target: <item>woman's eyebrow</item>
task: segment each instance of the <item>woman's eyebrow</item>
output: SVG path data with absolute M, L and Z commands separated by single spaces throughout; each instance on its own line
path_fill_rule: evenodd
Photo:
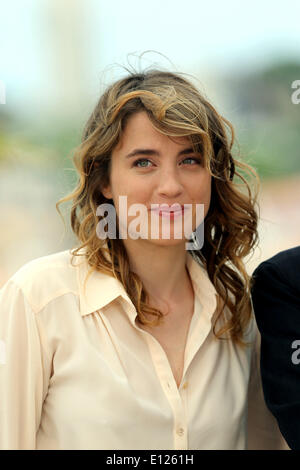
M 146 155 L 150 156 L 151 155 L 155 155 L 159 157 L 161 156 L 160 152 L 156 150 L 150 149 L 141 149 L 137 148 L 139 149 L 135 149 L 127 155 L 126 154 L 125 158 L 129 158 L 133 157 L 137 155 Z M 179 156 L 187 154 L 195 153 L 193 149 L 194 148 L 189 147 L 180 151 L 177 156 Z

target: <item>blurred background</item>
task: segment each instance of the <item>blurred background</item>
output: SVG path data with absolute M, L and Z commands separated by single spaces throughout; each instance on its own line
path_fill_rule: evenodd
M 54 204 L 70 191 L 77 181 L 72 161 L 72 150 L 79 144 L 84 126 L 100 95 L 108 84 L 126 74 L 124 67 L 144 68 L 156 66 L 168 70 L 191 74 L 196 84 L 223 116 L 230 120 L 236 131 L 235 155 L 256 168 L 261 178 L 260 203 L 260 245 L 247 263 L 249 273 L 262 261 L 280 251 L 300 244 L 300 0 L 242 2 L 234 0 L 207 2 L 192 0 L 181 2 L 153 0 L 149 2 L 112 0 L 12 0 L 8 2 L 0 1 L 1 26 L 0 31 L 0 203 L 1 219 L 0 242 L 0 286 L 20 267 L 29 260 L 69 248 L 76 242 L 71 232 L 68 214 L 69 204 L 62 204 L 67 232 Z

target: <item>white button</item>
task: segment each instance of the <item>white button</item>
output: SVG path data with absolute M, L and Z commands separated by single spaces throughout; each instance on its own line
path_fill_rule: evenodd
M 179 436 L 183 436 L 184 433 L 184 429 L 180 427 L 180 428 L 177 429 L 177 433 Z

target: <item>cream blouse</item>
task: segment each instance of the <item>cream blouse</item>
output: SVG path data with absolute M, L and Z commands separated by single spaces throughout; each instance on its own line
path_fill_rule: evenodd
M 137 326 L 135 308 L 122 285 L 117 279 L 99 272 L 90 275 L 84 291 L 84 281 L 89 267 L 84 257 L 76 258 L 72 266 L 70 249 L 36 259 L 26 264 L 13 275 L 0 290 L 0 449 L 136 449 L 168 450 L 201 449 L 273 449 L 288 448 L 279 431 L 276 421 L 267 409 L 263 398 L 259 369 L 259 336 L 254 316 L 245 338 L 254 342 L 254 347 L 243 350 L 230 341 L 216 340 L 212 330 L 212 322 L 217 304 L 215 289 L 203 267 L 187 251 L 187 265 L 195 293 L 194 312 L 188 333 L 181 385 L 177 387 L 167 356 L 159 342 L 149 333 Z

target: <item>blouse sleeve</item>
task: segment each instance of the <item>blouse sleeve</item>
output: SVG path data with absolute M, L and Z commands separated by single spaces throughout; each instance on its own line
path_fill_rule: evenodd
M 260 348 L 261 340 L 260 333 L 257 327 L 255 319 L 254 318 L 255 332 L 255 340 L 252 353 L 251 369 L 248 390 L 248 444 L 247 448 L 250 450 L 290 450 L 290 449 L 280 431 L 276 420 L 267 407 L 265 402 L 262 385 L 260 370 Z
M 38 327 L 37 316 L 31 308 L 20 287 L 10 279 L 0 290 L 0 450 L 36 449 L 36 435 L 40 422 L 43 400 L 46 393 L 45 378 L 50 366 L 49 360 L 43 350 L 41 333 Z

